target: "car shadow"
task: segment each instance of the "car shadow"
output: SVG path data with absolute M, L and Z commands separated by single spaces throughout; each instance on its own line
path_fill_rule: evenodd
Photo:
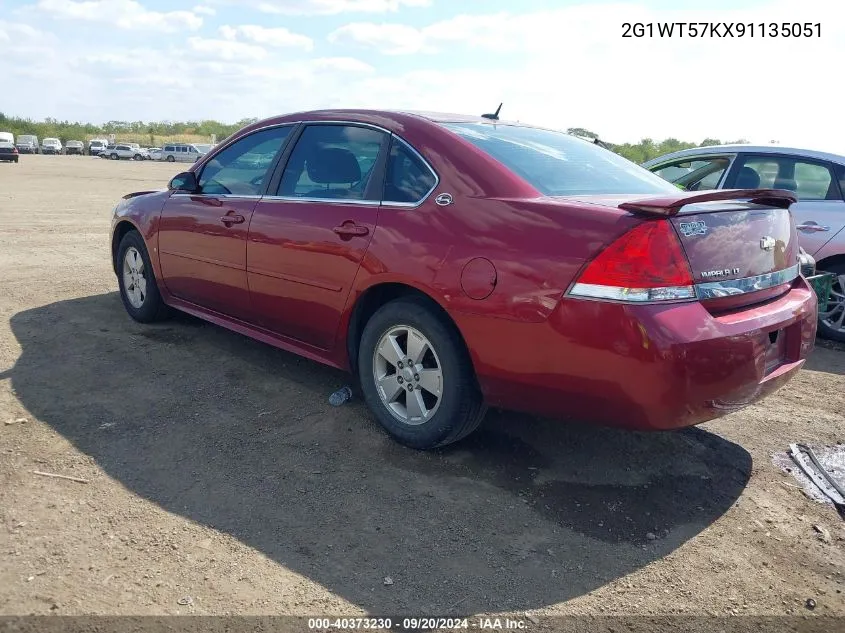
M 394 444 L 379 430 L 358 399 L 334 409 L 326 397 L 345 382 L 346 375 L 186 316 L 153 326 L 142 326 L 128 319 L 116 292 L 46 305 L 13 315 L 10 325 L 22 349 L 18 361 L 0 377 L 10 379 L 17 396 L 30 413 L 60 433 L 127 489 L 170 512 L 222 531 L 369 612 L 455 615 L 537 608 L 579 596 L 665 556 L 718 519 L 739 497 L 751 474 L 751 457 L 743 448 L 700 428 L 668 433 L 633 433 L 491 411 L 481 431 L 453 447 L 423 454 Z

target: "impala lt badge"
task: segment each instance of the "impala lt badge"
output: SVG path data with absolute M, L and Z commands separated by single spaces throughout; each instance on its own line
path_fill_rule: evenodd
M 686 237 L 691 237 L 697 235 L 706 235 L 706 225 L 704 221 L 692 221 L 690 222 L 684 222 L 680 223 L 679 227 L 682 233 Z
M 774 249 L 776 242 L 774 238 L 770 236 L 766 236 L 760 239 L 760 248 L 766 251 L 770 251 Z
M 701 273 L 701 277 L 706 279 L 724 277 L 735 275 L 737 275 L 741 272 L 739 268 L 733 268 L 731 269 L 726 269 L 705 271 Z

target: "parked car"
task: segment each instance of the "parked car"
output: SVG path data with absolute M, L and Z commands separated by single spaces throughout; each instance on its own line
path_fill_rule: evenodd
M 161 160 L 162 154 L 162 148 L 152 147 L 154 148 L 147 148 L 148 155 L 150 160 Z
M 56 138 L 49 137 L 42 140 L 41 149 L 41 154 L 63 154 L 63 148 L 60 140 Z
M 13 133 L 8 132 L 0 132 L 0 142 L 10 143 L 14 146 L 15 141 Z
M 75 140 L 71 140 L 66 143 L 65 148 L 65 153 L 68 155 L 74 154 L 75 155 L 84 155 L 84 143 L 80 141 Z
M 93 139 L 88 142 L 88 151 L 89 155 L 94 156 L 99 156 L 109 145 L 108 141 L 101 139 Z
M 17 164 L 19 161 L 19 151 L 13 143 L 4 141 L 0 141 L 0 162 L 13 162 Z
M 672 429 L 696 424 L 733 412 L 779 389 L 798 372 L 815 343 L 817 298 L 799 271 L 797 234 L 788 214 L 795 197 L 787 191 L 685 192 L 610 151 L 560 132 L 483 118 L 376 111 L 333 110 L 276 117 L 245 127 L 169 183 L 167 190 L 129 193 L 114 207 L 112 226 L 112 260 L 125 310 L 139 323 L 159 320 L 173 307 L 280 348 L 355 373 L 370 411 L 389 434 L 408 446 L 425 449 L 454 442 L 477 428 L 487 405 L 640 429 Z
M 124 159 L 145 160 L 146 152 L 139 147 L 135 148 L 127 144 L 117 144 L 113 145 L 109 145 L 99 154 L 103 158 L 108 158 L 112 160 Z
M 793 191 L 799 200 L 790 209 L 797 225 L 800 245 L 815 258 L 818 271 L 834 273 L 836 277 L 827 307 L 819 316 L 819 333 L 828 338 L 845 342 L 845 196 L 845 156 L 803 149 L 769 145 L 746 145 L 742 144 L 693 148 L 662 156 L 644 163 L 644 167 L 691 192 L 712 189 L 776 188 Z
M 37 136 L 33 135 L 19 135 L 15 144 L 16 147 L 22 155 L 24 153 L 39 154 L 39 141 Z
M 171 162 L 196 162 L 204 155 L 194 144 L 168 144 L 163 147 L 161 160 Z

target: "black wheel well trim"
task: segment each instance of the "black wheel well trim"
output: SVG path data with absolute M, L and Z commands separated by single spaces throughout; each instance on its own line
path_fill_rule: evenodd
M 141 233 L 137 226 L 128 219 L 121 219 L 116 225 L 112 234 L 112 245 L 111 243 L 113 271 L 118 274 L 117 256 L 120 243 L 125 235 L 131 231 L 137 231 L 140 235 Z
M 367 288 L 357 299 L 352 311 L 347 329 L 346 345 L 350 372 L 357 380 L 358 376 L 358 354 L 362 335 L 367 322 L 376 312 L 380 308 L 387 303 L 402 298 L 417 298 L 426 302 L 451 327 L 459 338 L 470 364 L 474 366 L 473 360 L 460 329 L 444 307 L 427 293 L 413 286 L 399 282 L 385 282 L 375 284 Z
M 826 272 L 825 266 L 834 266 L 841 265 L 845 266 L 845 254 L 837 254 L 828 257 L 816 263 L 816 267 L 817 271 L 822 272 Z

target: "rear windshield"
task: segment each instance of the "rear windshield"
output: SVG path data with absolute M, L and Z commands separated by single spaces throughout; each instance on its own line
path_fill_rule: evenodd
M 610 194 L 678 194 L 678 189 L 658 176 L 609 150 L 561 132 L 509 125 L 469 123 L 446 123 L 447 128 L 481 149 L 528 182 L 541 193 L 548 196 L 598 195 Z

